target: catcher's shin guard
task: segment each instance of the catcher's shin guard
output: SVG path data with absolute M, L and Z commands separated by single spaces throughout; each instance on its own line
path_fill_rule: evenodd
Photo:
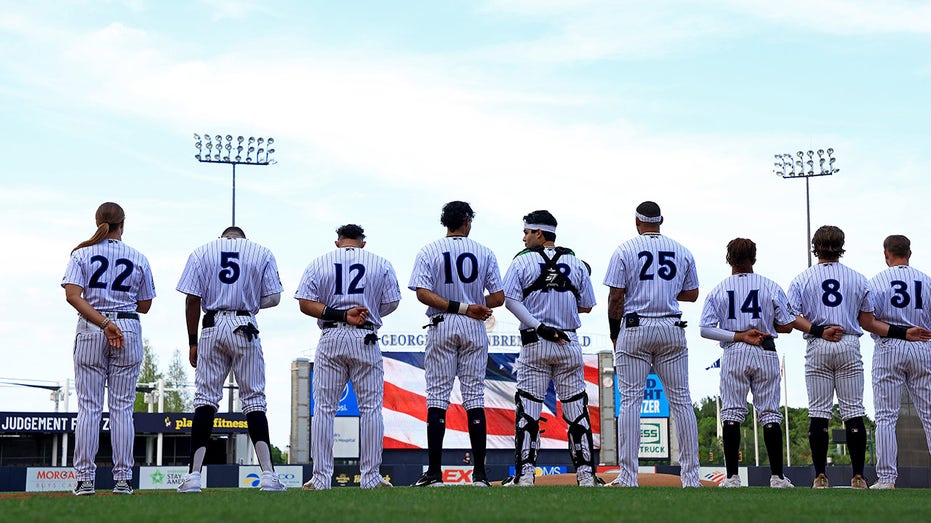
M 580 466 L 593 464 L 593 438 L 588 408 L 588 397 L 586 391 L 582 392 L 563 401 L 563 416 L 568 424 L 568 440 L 569 452 L 574 465 L 577 470 Z
M 518 476 L 524 464 L 535 465 L 537 450 L 539 443 L 539 423 L 538 419 L 542 410 L 543 401 L 534 397 L 528 393 L 518 389 L 515 398 L 516 407 L 515 418 L 515 451 L 516 469 Z

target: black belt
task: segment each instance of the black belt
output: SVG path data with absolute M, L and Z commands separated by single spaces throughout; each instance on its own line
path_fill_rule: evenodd
M 539 340 L 539 336 L 535 329 L 530 328 L 526 329 L 522 329 L 519 331 L 521 339 L 522 345 L 526 345 L 538 342 Z M 577 329 L 558 329 L 564 332 L 570 332 L 575 333 Z
M 139 320 L 139 314 L 132 312 L 101 312 L 101 314 L 107 317 L 114 317 L 114 315 L 116 319 L 126 319 Z
M 373 323 L 367 322 L 362 325 L 355 325 L 343 322 L 324 321 L 321 326 L 322 329 L 328 329 L 340 327 L 348 327 L 360 329 L 370 331 L 375 331 L 376 327 Z
M 644 316 L 637 313 L 629 313 L 624 316 L 624 324 L 625 328 L 634 328 L 640 326 L 640 320 L 644 318 L 649 319 L 655 319 L 678 318 L 680 319 L 680 321 L 675 322 L 675 326 L 683 328 L 687 327 L 687 322 L 681 320 L 681 313 L 656 316 Z
M 230 310 L 229 311 L 223 310 L 212 310 L 206 312 L 203 318 L 202 327 L 205 328 L 210 328 L 215 326 L 215 318 L 218 313 L 222 312 L 235 313 L 236 316 L 251 316 L 251 312 L 242 310 L 238 310 L 234 311 Z

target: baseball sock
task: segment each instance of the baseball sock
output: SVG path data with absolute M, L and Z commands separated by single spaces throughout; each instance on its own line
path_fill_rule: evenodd
M 258 459 L 262 472 L 275 471 L 271 461 L 270 450 L 270 441 L 268 423 L 265 411 L 253 411 L 246 414 L 249 434 L 254 446 L 257 459 Z
M 429 407 L 427 415 L 428 474 L 433 475 L 439 475 L 441 471 L 443 443 L 446 427 L 445 422 L 446 410 L 434 407 Z
M 829 420 L 825 418 L 810 417 L 809 437 L 809 441 L 812 453 L 812 462 L 815 469 L 815 475 L 824 474 L 826 470 L 826 460 L 829 441 L 828 430 L 828 426 Z
M 850 454 L 853 475 L 863 475 L 865 458 L 866 444 L 866 431 L 862 417 L 855 417 L 845 421 L 847 444 Z
M 467 410 L 468 428 L 473 455 L 473 479 L 486 479 L 487 475 L 485 470 L 487 429 L 486 422 L 486 418 L 484 408 L 476 408 Z
M 212 431 L 214 418 L 216 410 L 210 406 L 202 406 L 195 409 L 194 417 L 192 421 L 191 438 L 191 462 L 189 468 L 189 472 L 200 472 L 203 465 L 207 447 L 209 443 Z
M 763 426 L 764 440 L 768 455 L 772 474 L 777 476 L 783 479 L 783 450 L 782 445 L 783 439 L 781 425 L 778 423 L 768 423 Z
M 739 447 L 741 438 L 740 431 L 740 423 L 729 420 L 723 421 L 723 446 L 727 476 L 730 477 L 738 474 Z

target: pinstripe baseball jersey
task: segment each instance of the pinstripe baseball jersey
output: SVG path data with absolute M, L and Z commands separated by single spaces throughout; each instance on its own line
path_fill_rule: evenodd
M 109 239 L 73 252 L 61 285 L 72 284 L 82 287 L 84 299 L 99 312 L 118 325 L 124 337 L 124 345 L 120 350 L 111 347 L 102 328 L 79 315 L 73 353 L 78 409 L 75 431 L 74 464 L 77 481 L 94 481 L 96 469 L 95 458 L 99 446 L 100 428 L 105 393 L 110 414 L 113 473 L 114 481 L 132 479 L 134 430 L 132 411 L 136 385 L 143 356 L 143 344 L 140 322 L 136 319 L 118 317 L 116 313 L 136 313 L 137 302 L 153 299 L 156 293 L 149 264 L 145 256 L 119 240 Z
M 443 237 L 423 247 L 416 257 L 408 288 L 415 291 L 419 288 L 430 290 L 447 299 L 468 304 L 485 304 L 485 291 L 491 294 L 502 290 L 501 276 L 496 257 L 490 249 L 467 237 L 459 236 Z M 428 307 L 425 315 L 430 317 L 447 311 Z
M 788 295 L 790 310 L 795 314 L 801 315 L 816 325 L 836 325 L 844 328 L 844 333 L 859 336 L 863 333 L 858 321 L 859 312 L 872 312 L 873 308 L 869 296 L 869 286 L 865 277 L 859 273 L 839 262 L 825 262 L 816 264 L 797 276 L 789 286 Z M 804 334 L 805 339 L 810 338 L 811 334 Z
M 920 271 L 908 265 L 898 265 L 886 269 L 870 280 L 870 301 L 874 308 L 875 317 L 890 324 L 909 327 L 916 326 L 931 329 L 931 301 L 931 277 Z M 874 340 L 879 337 L 874 334 Z
M 230 238 L 222 237 L 197 248 L 189 257 L 177 287 L 179 292 L 200 297 L 203 311 L 226 310 L 244 310 L 254 314 L 259 311 L 261 298 L 282 292 L 282 287 L 275 258 L 270 250 L 259 244 L 244 238 Z
M 594 308 L 596 302 L 588 271 L 582 262 L 573 254 L 563 254 L 557 261 L 557 269 L 569 279 L 579 292 L 578 300 L 571 291 L 539 290 L 532 292 L 525 298 L 523 294 L 524 289 L 530 287 L 540 274 L 544 265 L 544 259 L 539 253 L 529 249 L 520 252 L 512 261 L 504 277 L 503 288 L 506 298 L 521 301 L 532 315 L 546 325 L 561 329 L 578 329 L 581 325 L 578 308 Z M 551 260 L 556 254 L 555 248 L 547 247 L 544 251 Z M 521 328 L 527 328 L 531 326 L 521 324 Z
M 119 240 L 108 239 L 99 243 L 79 249 L 73 252 L 62 281 L 62 287 L 67 284 L 82 286 L 84 299 L 98 311 L 119 312 L 136 312 L 137 302 L 152 299 L 156 296 L 153 279 L 149 263 L 144 255 Z
M 642 316 L 667 316 L 681 313 L 676 297 L 681 291 L 697 289 L 699 284 L 694 258 L 688 249 L 674 240 L 658 233 L 646 233 L 637 236 L 621 244 L 612 255 L 604 282 L 609 287 L 625 289 L 624 313 L 636 313 Z
M 351 247 L 343 247 L 334 250 L 312 261 L 305 270 L 295 294 L 295 298 L 316 301 L 336 309 L 346 309 L 358 306 L 367 308 L 369 312 L 366 321 L 373 324 L 376 328 L 382 325 L 379 309 L 381 305 L 400 301 L 401 297 L 399 284 L 393 266 L 385 259 L 361 248 Z M 318 319 L 318 326 L 323 327 L 324 320 Z
M 701 317 L 701 327 L 715 327 L 734 332 L 742 331 L 752 328 L 768 333 L 774 337 L 778 337 L 773 328 L 773 324 L 785 325 L 794 321 L 795 317 L 789 309 L 786 295 L 778 284 L 771 280 L 755 273 L 741 273 L 730 276 L 717 285 L 706 298 Z M 727 348 L 735 342 L 720 342 L 721 348 Z

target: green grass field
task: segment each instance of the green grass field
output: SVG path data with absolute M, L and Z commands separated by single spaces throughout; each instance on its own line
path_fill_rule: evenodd
M 268 522 L 341 521 L 377 522 L 442 521 L 546 521 L 559 522 L 594 521 L 776 521 L 842 521 L 881 522 L 926 521 L 931 518 L 931 491 L 915 489 L 903 489 L 882 492 L 839 489 L 816 491 L 806 488 L 775 490 L 767 488 L 718 489 L 714 488 L 686 489 L 667 487 L 643 487 L 636 489 L 585 489 L 573 487 L 489 488 L 450 487 L 427 489 L 404 487 L 363 491 L 355 488 L 343 488 L 322 492 L 306 492 L 296 489 L 283 493 L 269 493 L 252 490 L 212 489 L 200 495 L 182 495 L 171 492 L 138 492 L 133 496 L 116 496 L 106 493 L 85 497 L 57 494 L 0 494 L 0 520 L 20 522 L 43 521 L 73 521 L 90 523 L 100 521 L 165 521 L 169 522 L 256 521 Z

